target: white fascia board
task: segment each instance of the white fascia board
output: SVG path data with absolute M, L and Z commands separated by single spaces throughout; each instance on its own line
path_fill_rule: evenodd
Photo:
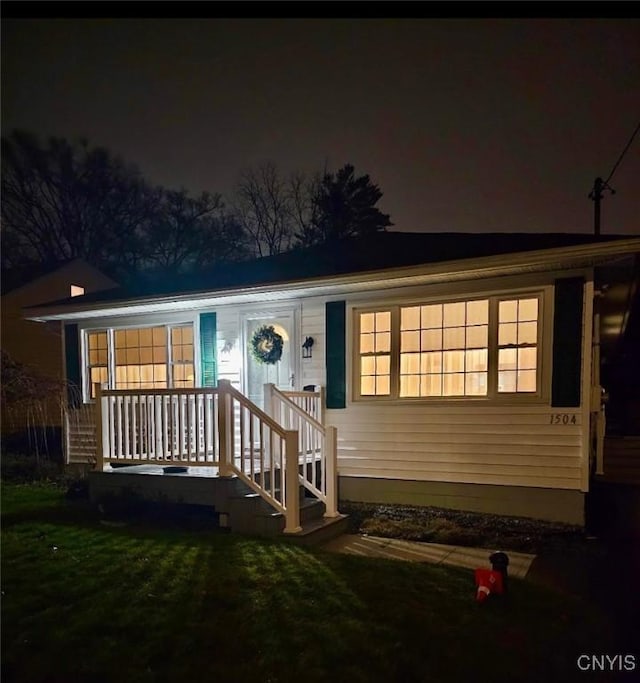
M 266 301 L 284 301 L 303 297 L 345 295 L 350 293 L 453 281 L 472 280 L 534 272 L 590 267 L 636 253 L 640 253 L 640 237 L 611 242 L 532 251 L 485 257 L 411 266 L 400 268 L 259 285 L 207 292 L 198 292 L 132 299 L 120 302 L 98 302 L 87 305 L 32 308 L 24 311 L 26 319 L 37 321 L 64 320 L 69 321 L 90 318 L 205 309 L 223 305 L 250 303 Z

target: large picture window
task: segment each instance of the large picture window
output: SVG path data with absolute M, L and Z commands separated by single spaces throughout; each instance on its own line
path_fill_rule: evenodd
M 85 332 L 87 397 L 95 398 L 94 383 L 100 383 L 116 389 L 150 389 L 195 386 L 195 373 L 193 343 L 193 328 L 191 324 L 113 329 Z
M 359 375 L 356 396 L 397 398 L 486 397 L 500 395 L 537 394 L 539 387 L 539 315 L 541 294 L 522 297 L 491 297 L 461 301 L 395 306 L 374 310 L 356 310 L 356 321 Z
M 426 305 L 400 308 L 400 397 L 487 395 L 488 333 L 488 299 L 476 301 Z

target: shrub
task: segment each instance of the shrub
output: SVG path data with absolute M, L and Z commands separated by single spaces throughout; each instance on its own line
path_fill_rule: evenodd
M 28 483 L 38 481 L 58 481 L 63 475 L 63 468 L 60 463 L 48 458 L 14 453 L 2 454 L 0 465 L 0 475 L 3 480 L 18 483 Z

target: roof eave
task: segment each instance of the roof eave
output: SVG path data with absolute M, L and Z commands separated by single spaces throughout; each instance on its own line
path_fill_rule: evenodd
M 273 290 L 277 287 L 279 299 L 284 300 L 302 296 L 328 296 L 375 289 L 385 289 L 401 286 L 439 283 L 449 281 L 471 280 L 532 272 L 589 267 L 640 252 L 640 237 L 610 242 L 530 251 L 470 259 L 463 259 L 389 269 L 264 284 L 258 285 L 157 296 L 140 297 L 114 302 L 96 302 L 92 304 L 34 307 L 25 310 L 25 318 L 36 321 L 72 320 L 199 308 L 219 305 L 251 302 L 268 293 L 273 301 Z

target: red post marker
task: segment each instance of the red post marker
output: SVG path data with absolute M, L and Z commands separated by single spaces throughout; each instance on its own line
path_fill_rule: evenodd
M 475 570 L 475 581 L 477 588 L 476 598 L 478 602 L 484 602 L 492 593 L 497 594 L 503 594 L 502 573 L 489 569 L 479 568 Z

